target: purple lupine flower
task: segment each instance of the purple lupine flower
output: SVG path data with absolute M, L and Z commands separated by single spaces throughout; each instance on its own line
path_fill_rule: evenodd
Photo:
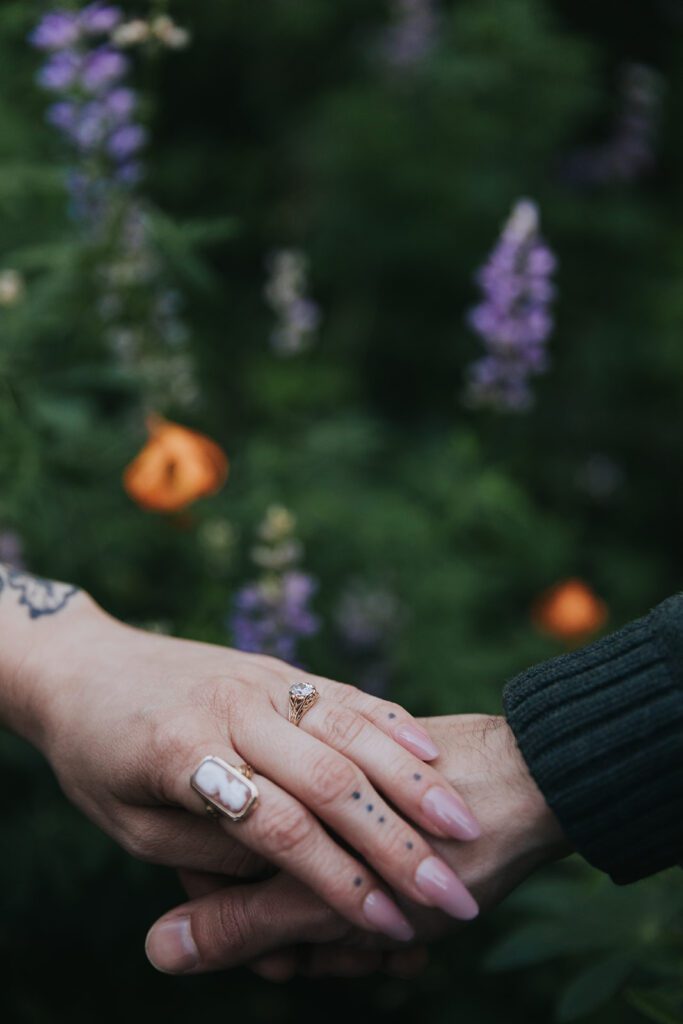
M 108 134 L 110 121 L 106 107 L 100 99 L 86 102 L 78 108 L 77 120 L 75 128 L 67 134 L 83 152 L 87 154 L 96 150 L 102 145 Z
M 110 155 L 118 162 L 125 162 L 145 145 L 147 137 L 145 129 L 138 125 L 130 124 L 117 129 L 109 138 L 107 144 L 107 149 Z
M 267 302 L 277 317 L 277 323 L 271 334 L 271 345 L 276 352 L 287 356 L 294 355 L 310 347 L 315 332 L 319 327 L 321 319 L 320 307 L 307 294 L 308 260 L 303 252 L 293 249 L 281 249 L 271 254 L 268 261 L 269 275 L 264 292 Z
M 662 80 L 658 72 L 648 66 L 639 64 L 627 64 L 622 70 L 620 88 L 620 109 L 612 135 L 604 143 L 577 151 L 568 158 L 563 168 L 564 176 L 575 185 L 602 185 L 614 182 L 634 182 L 652 169 L 655 163 L 655 147 L 659 124 L 663 89 Z
M 524 199 L 516 203 L 497 244 L 476 279 L 483 293 L 483 301 L 469 313 L 468 322 L 482 340 L 487 353 L 471 366 L 468 372 L 467 402 L 473 406 L 488 406 L 501 411 L 524 411 L 534 402 L 528 379 L 544 372 L 548 365 L 546 345 L 554 325 L 550 307 L 556 291 L 550 279 L 556 267 L 556 258 L 540 237 L 538 208 L 532 201 Z
M 291 663 L 295 661 L 299 639 L 316 634 L 319 627 L 319 620 L 310 609 L 309 605 L 317 586 L 311 575 L 294 570 L 285 573 L 279 578 L 268 578 L 245 586 L 236 595 L 230 623 L 236 648 L 244 651 L 269 654 Z
M 80 26 L 78 14 L 72 11 L 59 9 L 46 14 L 41 20 L 29 37 L 31 44 L 38 49 L 47 50 L 57 50 L 69 48 L 76 44 L 80 36 Z
M 78 107 L 73 102 L 65 101 L 58 101 L 50 106 L 46 113 L 46 118 L 49 123 L 69 136 L 73 133 L 76 127 L 78 119 Z
M 118 182 L 128 187 L 132 187 L 140 183 L 144 176 L 144 168 L 143 164 L 137 161 L 128 161 L 115 169 L 114 174 L 114 179 Z
M 137 105 L 137 98 L 135 92 L 131 89 L 124 87 L 118 87 L 111 91 L 103 100 L 107 113 L 115 123 L 126 121 L 135 112 Z
M 81 70 L 82 63 L 78 54 L 70 50 L 62 50 L 51 55 L 38 73 L 37 80 L 42 87 L 49 91 L 62 92 L 68 89 L 76 83 Z
M 123 18 L 123 11 L 118 7 L 101 2 L 97 2 L 87 5 L 80 13 L 80 25 L 88 35 L 101 35 L 109 33 L 120 24 Z
M 382 46 L 384 57 L 387 63 L 397 68 L 407 69 L 420 63 L 430 52 L 434 45 L 437 27 L 437 18 L 434 8 L 434 0 L 393 0 L 393 22 L 386 31 Z
M 102 46 L 88 54 L 85 61 L 81 77 L 84 88 L 91 93 L 97 93 L 120 81 L 129 70 L 129 62 L 127 58 L 117 51 L 107 46 Z

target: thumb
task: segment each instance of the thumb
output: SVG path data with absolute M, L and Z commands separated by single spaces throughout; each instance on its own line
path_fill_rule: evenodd
M 153 925 L 148 934 L 145 948 L 148 959 L 159 971 L 172 974 L 193 974 L 235 967 L 280 948 L 302 943 L 331 941 L 343 938 L 352 928 L 300 882 L 281 873 L 266 881 L 245 885 L 235 885 L 208 892 L 168 913 Z

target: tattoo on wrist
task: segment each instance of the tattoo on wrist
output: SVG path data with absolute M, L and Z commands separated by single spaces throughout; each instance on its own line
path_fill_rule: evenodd
M 17 603 L 25 607 L 32 620 L 43 616 L 56 614 L 64 608 L 72 597 L 79 593 L 79 587 L 45 579 L 0 565 L 0 599 L 9 599 L 12 595 Z

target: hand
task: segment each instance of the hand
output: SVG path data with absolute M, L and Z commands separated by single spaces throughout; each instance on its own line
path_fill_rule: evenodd
M 191 901 L 165 915 L 150 931 L 147 947 L 152 962 L 162 970 L 196 973 L 234 966 L 250 961 L 258 974 L 281 981 L 299 971 L 311 974 L 360 974 L 384 966 L 399 972 L 411 971 L 422 962 L 423 954 L 418 950 L 414 961 L 404 959 L 407 952 L 382 954 L 388 943 L 376 936 L 363 934 L 344 921 L 298 881 L 281 874 L 260 885 L 227 887 L 221 878 L 183 877 Z M 426 720 L 442 752 L 438 763 L 447 778 L 459 787 L 476 813 L 482 829 L 481 839 L 465 845 L 451 841 L 439 841 L 434 844 L 445 861 L 458 872 L 484 909 L 498 904 L 513 888 L 538 867 L 571 851 L 558 823 L 529 774 L 504 718 L 469 715 Z M 444 914 L 403 904 L 420 940 L 431 940 L 454 925 Z
M 280 662 L 209 645 L 144 633 L 114 621 L 81 594 L 61 614 L 32 622 L 35 640 L 21 664 L 24 689 L 33 694 L 34 737 L 49 759 L 66 794 L 129 852 L 148 861 L 235 876 L 255 869 L 243 847 L 305 881 L 329 905 L 358 926 L 407 940 L 413 931 L 371 868 L 395 890 L 426 906 L 437 905 L 462 918 L 475 916 L 476 905 L 456 876 L 434 854 L 423 833 L 472 839 L 479 831 L 461 800 L 439 773 L 423 761 L 438 754 L 430 738 L 403 709 L 327 679 L 313 678 Z M 206 818 L 203 801 L 189 786 L 190 775 L 206 755 L 217 755 L 230 764 L 254 764 L 261 802 L 249 819 L 236 823 L 221 819 L 220 828 Z M 286 720 L 289 684 L 313 679 L 321 697 L 296 728 Z M 321 821 L 362 855 L 363 863 L 328 834 Z M 414 820 L 422 831 L 406 823 L 401 813 Z

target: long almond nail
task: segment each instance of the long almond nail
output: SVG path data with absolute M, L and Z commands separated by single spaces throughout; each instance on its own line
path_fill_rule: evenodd
M 184 973 L 199 965 L 199 953 L 192 935 L 190 917 L 179 917 L 163 921 L 153 926 L 148 934 L 145 946 L 146 955 L 154 967 L 163 973 L 176 974 Z
M 454 838 L 465 841 L 473 840 L 481 836 L 481 828 L 476 820 L 463 803 L 455 794 L 440 786 L 433 786 L 425 794 L 422 800 L 422 810 L 434 823 L 442 828 L 446 833 Z
M 416 885 L 427 899 L 453 917 L 462 920 L 471 920 L 479 914 L 479 907 L 462 882 L 446 864 L 437 857 L 431 856 L 420 862 L 415 875 Z
M 438 757 L 439 751 L 428 733 L 420 727 L 413 724 L 407 724 L 399 727 L 394 731 L 394 736 L 399 743 L 422 760 L 431 761 Z
M 363 912 L 369 923 L 391 938 L 401 941 L 409 941 L 413 939 L 415 934 L 414 930 L 410 924 L 393 901 L 380 890 L 372 890 L 366 897 L 363 904 Z

